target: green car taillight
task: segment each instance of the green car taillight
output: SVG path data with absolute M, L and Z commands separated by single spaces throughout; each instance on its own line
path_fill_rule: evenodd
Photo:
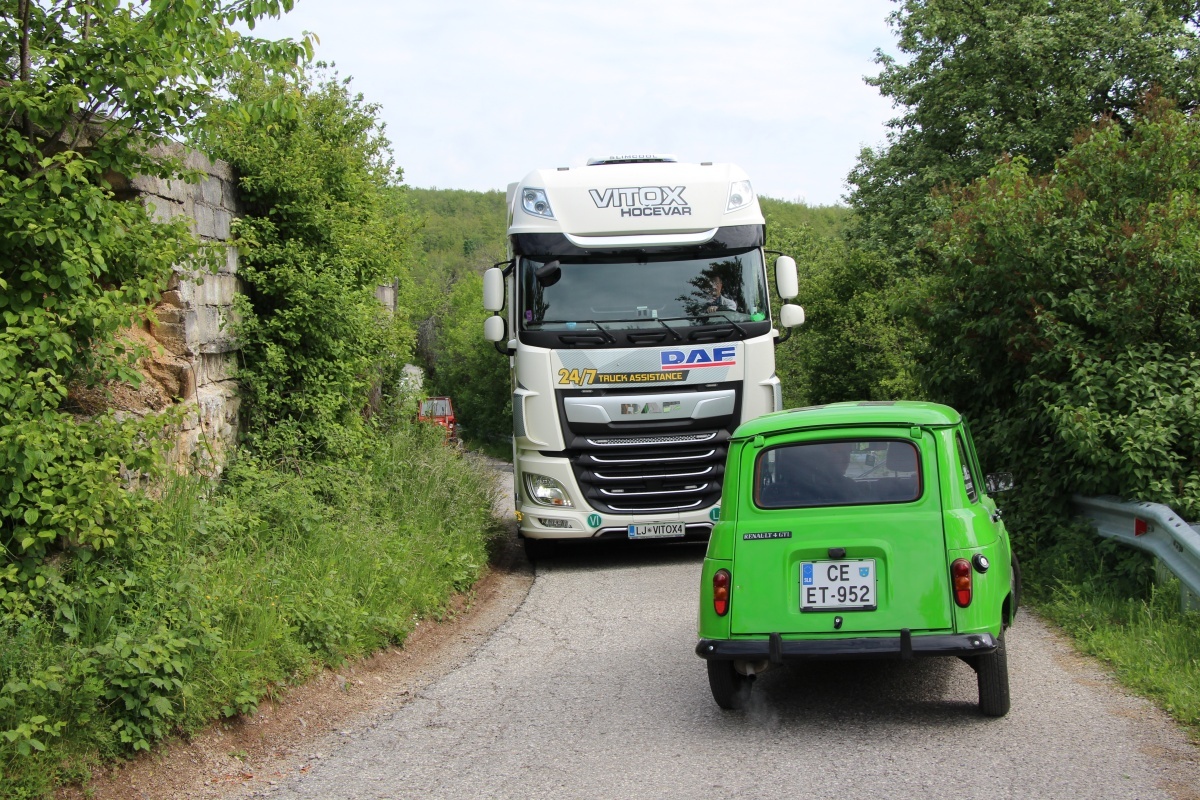
M 715 613 L 719 616 L 724 616 L 728 613 L 729 605 L 731 576 L 728 570 L 720 569 L 713 574 L 713 605 Z
M 955 560 L 951 565 L 952 590 L 955 603 L 960 607 L 965 608 L 970 605 L 972 598 L 972 571 L 970 563 L 965 559 L 960 558 Z

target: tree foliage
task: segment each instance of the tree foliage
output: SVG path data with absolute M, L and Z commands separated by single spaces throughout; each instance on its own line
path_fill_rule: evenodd
M 420 215 L 421 248 L 423 253 L 422 271 L 426 277 L 440 276 L 452 284 L 469 270 L 478 273 L 505 258 L 506 211 L 504 191 L 479 192 L 463 190 L 448 190 L 412 188 L 407 190 L 415 209 Z
M 975 422 L 985 461 L 1015 472 L 1021 489 L 1013 503 L 1024 548 L 1046 545 L 1039 538 L 1063 518 L 1070 493 L 1105 494 L 1167 503 L 1190 519 L 1200 514 L 1200 427 L 1196 413 L 1200 384 L 1200 123 L 1159 103 L 1127 126 L 1108 121 L 1083 138 L 1043 177 L 1034 176 L 1026 158 L 1007 160 L 961 193 L 940 200 L 945 213 L 936 225 L 929 253 L 938 272 L 923 285 L 924 303 L 916 308 L 931 337 L 922 372 L 931 395 L 957 407 Z
M 156 448 L 165 420 L 103 413 L 88 418 L 76 401 L 80 390 L 139 383 L 138 351 L 119 340 L 119 330 L 149 320 L 150 308 L 175 265 L 197 266 L 206 259 L 184 221 L 156 222 L 140 202 L 128 202 L 128 180 L 137 175 L 190 178 L 172 149 L 161 147 L 211 109 L 227 71 L 245 62 L 287 71 L 307 49 L 305 43 L 258 41 L 237 30 L 291 6 L 290 0 L 155 0 L 145 3 L 0 0 L 0 370 L 0 636 L 6 656 L 0 676 L 0 793 L 35 791 L 22 777 L 56 738 L 93 719 L 96 707 L 120 709 L 105 727 L 118 749 L 132 747 L 168 729 L 178 707 L 161 697 L 189 644 L 158 629 L 132 641 L 124 630 L 110 648 L 76 649 L 80 610 L 91 602 L 107 626 L 139 580 L 126 571 L 102 585 L 72 580 L 76 569 L 118 550 L 138 552 L 153 529 L 151 502 L 135 483 L 162 463 Z M 75 673 L 62 669 L 57 652 L 78 656 Z
M 123 490 L 122 470 L 150 470 L 156 462 L 148 445 L 161 421 L 120 420 L 108 414 L 85 422 L 72 415 L 71 387 L 117 381 L 137 384 L 136 353 L 114 340 L 117 330 L 147 317 L 150 302 L 162 288 L 173 265 L 196 258 L 200 249 L 182 222 L 156 223 L 140 204 L 124 202 L 114 189 L 136 174 L 179 175 L 180 161 L 156 143 L 175 135 L 208 108 L 228 67 L 251 60 L 284 68 L 303 52 L 303 44 L 260 42 L 238 33 L 233 26 L 283 9 L 288 0 L 165 2 L 122 6 L 114 0 L 89 4 L 28 0 L 8 0 L 0 5 L 0 308 L 4 323 L 0 331 L 0 543 L 7 555 L 0 573 L 0 609 L 25 614 L 38 590 L 38 559 L 57 546 L 101 547 L 137 530 L 139 497 Z
M 483 321 L 491 314 L 482 307 L 482 278 L 472 272 L 465 275 L 452 289 L 442 316 L 437 320 L 436 359 L 431 379 L 432 387 L 437 393 L 451 396 L 460 422 L 470 439 L 497 440 L 512 435 L 511 387 L 509 373 L 509 359 L 497 351 L 493 344 L 483 339 Z
M 903 317 L 897 307 L 895 270 L 890 260 L 846 242 L 842 237 L 822 235 L 803 222 L 797 227 L 776 224 L 776 213 L 768 207 L 768 248 L 793 256 L 797 262 L 801 291 L 795 301 L 806 309 L 806 324 L 796 329 L 776 348 L 776 370 L 782 381 L 785 408 L 850 400 L 912 399 L 918 397 L 911 352 L 920 339 L 915 325 Z
M 511 402 L 508 362 L 482 335 L 482 322 L 489 314 L 482 309 L 482 272 L 505 258 L 506 207 L 504 191 L 479 192 L 460 190 L 410 189 L 409 194 L 414 212 L 419 218 L 419 256 L 415 259 L 414 282 L 421 299 L 416 302 L 422 322 L 419 351 L 429 373 L 427 392 L 451 396 L 460 422 L 470 439 L 494 441 L 511 434 Z
M 837 238 L 844 234 L 851 220 L 851 212 L 848 207 L 839 205 L 823 206 L 811 206 L 803 202 L 793 202 L 760 196 L 759 200 L 769 230 L 777 226 L 792 228 L 809 227 L 818 235 Z
M 250 69 L 231 85 L 233 100 L 206 122 L 202 141 L 238 170 L 240 194 L 247 212 L 235 227 L 244 293 L 237 299 L 235 328 L 241 346 L 244 425 L 252 444 L 262 455 L 296 457 L 348 456 L 361 451 L 364 420 L 372 392 L 387 375 L 393 378 L 409 353 L 411 333 L 407 326 L 408 280 L 404 266 L 412 228 L 389 189 L 401 179 L 377 116 L 377 107 L 350 93 L 347 81 L 299 76 L 267 76 Z M 400 310 L 390 318 L 374 294 L 379 284 L 394 284 L 400 293 Z
M 899 35 L 900 58 L 876 54 L 883 71 L 869 82 L 894 101 L 901 113 L 891 121 L 886 148 L 864 149 L 850 177 L 851 203 L 858 214 L 858 236 L 901 255 L 929 231 L 931 190 L 944 184 L 963 185 L 986 173 L 1003 154 L 1020 157 L 1033 173 L 1048 171 L 1077 131 L 1107 117 L 1127 130 L 1144 95 L 1154 89 L 1191 109 L 1200 98 L 1200 3 L 1190 0 L 951 0 L 905 0 L 890 20 Z

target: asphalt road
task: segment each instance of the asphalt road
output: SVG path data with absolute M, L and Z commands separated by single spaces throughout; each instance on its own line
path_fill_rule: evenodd
M 749 712 L 722 712 L 711 700 L 703 662 L 693 654 L 699 566 L 704 549 L 691 544 L 645 547 L 575 547 L 539 561 L 533 586 L 521 607 L 459 667 L 418 693 L 408 704 L 329 737 L 298 771 L 261 793 L 276 798 L 882 798 L 1200 798 L 1200 753 L 1164 716 L 1144 701 L 1127 696 L 1037 619 L 1023 613 L 1008 634 L 1013 709 L 1005 719 L 989 719 L 977 714 L 974 672 L 953 659 L 825 664 L 781 668 L 760 676 Z

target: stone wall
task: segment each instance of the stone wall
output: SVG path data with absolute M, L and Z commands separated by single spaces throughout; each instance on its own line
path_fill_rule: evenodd
M 239 399 L 236 380 L 237 347 L 230 330 L 234 297 L 239 291 L 236 248 L 225 247 L 221 267 L 216 273 L 195 271 L 183 265 L 176 267 L 167 290 L 153 312 L 156 320 L 146 331 L 153 339 L 151 356 L 144 365 L 148 379 L 167 397 L 189 406 L 176 450 L 177 458 L 220 467 L 225 452 L 237 440 Z M 197 184 L 143 177 L 132 179 L 131 187 L 159 221 L 185 215 L 200 240 L 218 245 L 229 240 L 232 220 L 241 213 L 231 166 L 223 162 L 213 162 L 196 152 L 184 155 L 185 166 L 199 170 L 205 177 Z
M 173 403 L 183 404 L 187 412 L 175 451 L 176 461 L 190 462 L 214 472 L 221 470 L 226 452 L 236 443 L 240 402 L 236 377 L 238 346 L 231 332 L 234 298 L 241 289 L 236 248 L 221 245 L 230 240 L 233 220 L 242 213 L 232 167 L 221 161 L 214 162 L 196 152 L 173 145 L 187 168 L 198 170 L 204 177 L 196 184 L 141 176 L 130 181 L 112 178 L 120 195 L 146 203 L 155 219 L 166 220 L 183 215 L 198 238 L 222 250 L 222 264 L 215 273 L 176 266 L 167 289 L 154 310 L 155 322 L 128 335 L 146 345 L 152 354 L 141 365 L 147 381 L 138 390 L 109 400 L 108 406 L 136 413 L 161 410 Z M 375 293 L 382 305 L 393 313 L 396 309 L 396 286 L 392 284 L 379 286 Z

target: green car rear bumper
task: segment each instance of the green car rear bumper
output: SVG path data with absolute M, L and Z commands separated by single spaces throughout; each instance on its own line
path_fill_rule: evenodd
M 760 639 L 715 640 L 701 639 L 695 649 L 697 655 L 707 660 L 727 660 L 768 661 L 776 664 L 791 661 L 865 659 L 904 659 L 916 657 L 946 656 L 969 657 L 991 653 L 997 649 L 996 638 L 988 633 L 913 635 L 904 629 L 895 636 L 803 640 L 786 640 L 776 634 Z

